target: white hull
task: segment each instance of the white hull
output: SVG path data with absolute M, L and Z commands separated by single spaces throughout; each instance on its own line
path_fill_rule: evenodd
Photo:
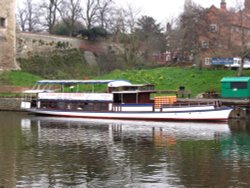
M 63 111 L 58 110 L 38 109 L 26 109 L 29 111 L 33 113 L 44 115 L 56 116 L 73 117 L 90 118 L 111 119 L 115 119 L 138 120 L 143 120 L 166 121 L 220 121 L 227 121 L 229 117 L 229 115 L 232 110 L 231 108 L 220 108 L 222 109 L 200 110 L 196 110 L 169 112 L 93 112 L 77 111 L 61 110 Z

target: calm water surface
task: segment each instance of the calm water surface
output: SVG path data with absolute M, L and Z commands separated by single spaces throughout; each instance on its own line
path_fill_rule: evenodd
M 250 122 L 229 122 L 229 124 L 178 123 L 141 122 L 94 120 L 36 117 L 24 113 L 0 112 L 0 188 L 19 187 L 88 187 L 92 188 L 105 187 L 140 187 L 222 187 L 250 187 Z

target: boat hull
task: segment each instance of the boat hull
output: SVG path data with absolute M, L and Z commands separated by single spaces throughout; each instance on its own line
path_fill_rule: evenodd
M 114 112 L 110 111 L 106 112 L 81 111 L 59 110 L 39 109 L 33 108 L 28 110 L 28 111 L 36 114 L 45 115 L 55 116 L 70 117 L 91 118 L 108 119 L 115 119 L 136 120 L 140 120 L 163 121 L 227 121 L 232 110 L 232 108 L 226 108 L 206 110 L 183 111 L 173 112 Z

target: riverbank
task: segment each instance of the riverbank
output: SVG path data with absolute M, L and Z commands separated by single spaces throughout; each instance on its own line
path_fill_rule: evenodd
M 21 101 L 22 99 L 21 98 L 11 97 L 1 97 L 0 100 L 0 111 L 22 111 L 24 110 L 20 109 Z

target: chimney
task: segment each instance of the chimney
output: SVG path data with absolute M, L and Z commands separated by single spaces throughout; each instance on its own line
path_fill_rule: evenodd
M 226 11 L 226 4 L 225 0 L 221 0 L 221 2 L 220 6 L 221 10 Z

